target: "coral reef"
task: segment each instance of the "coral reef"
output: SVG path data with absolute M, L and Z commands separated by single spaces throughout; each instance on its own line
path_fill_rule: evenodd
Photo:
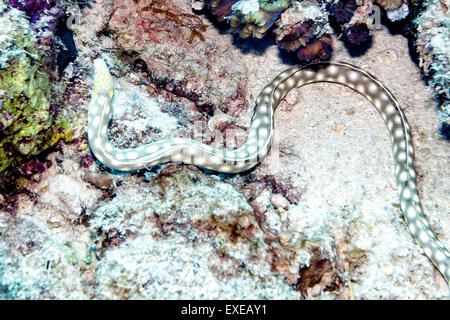
M 271 273 L 272 254 L 265 240 L 265 236 L 252 213 L 252 208 L 241 194 L 226 182 L 198 171 L 170 164 L 153 179 L 150 189 L 141 187 L 138 193 L 129 190 L 130 185 L 123 185 L 117 192 L 116 198 L 100 206 L 92 215 L 89 227 L 101 237 L 96 241 L 104 247 L 105 252 L 97 266 L 97 284 L 96 293 L 99 298 L 192 299 L 233 298 L 298 299 L 300 294 L 291 288 L 279 275 Z M 297 268 L 294 258 L 292 269 L 295 274 Z
M 440 117 L 442 122 L 441 135 L 450 140 L 450 95 L 449 91 L 450 85 L 450 49 L 448 45 L 448 40 L 450 36 L 450 19 L 448 13 L 448 9 L 450 5 L 449 1 L 445 0 L 430 0 L 423 3 L 422 7 L 417 7 L 418 12 L 413 22 L 417 29 L 417 34 L 415 42 L 415 48 L 419 55 L 419 65 L 427 79 L 429 84 L 435 91 L 440 109 Z
M 258 38 L 262 38 L 280 16 L 282 12 L 288 8 L 290 4 L 290 0 L 283 0 L 273 1 L 269 0 L 253 1 L 243 1 L 241 0 L 232 5 L 232 14 L 230 17 L 230 23 L 232 28 L 236 29 L 240 37 L 245 39 L 251 36 Z
M 330 30 L 325 12 L 325 7 L 322 5 L 318 5 L 310 1 L 304 1 L 302 2 L 294 2 L 293 6 L 289 8 L 282 14 L 280 19 L 276 22 L 275 36 L 275 40 L 280 48 L 289 51 L 296 52 L 297 56 L 300 61 L 317 61 L 330 59 L 332 51 L 332 40 L 329 34 Z
M 281 49 L 297 53 L 298 60 L 306 62 L 311 61 L 329 60 L 332 54 L 331 25 L 337 34 L 351 47 L 357 48 L 371 40 L 371 32 L 374 27 L 374 18 L 378 24 L 381 12 L 373 6 L 373 0 L 339 0 L 335 1 L 331 0 L 319 1 L 314 0 L 290 1 L 227 0 L 217 1 L 213 0 L 205 1 L 206 7 L 219 21 L 228 20 L 233 29 L 243 39 L 250 37 L 263 38 L 272 27 L 275 39 Z M 381 6 L 390 20 L 395 21 L 404 19 L 409 14 L 409 6 L 406 1 L 398 0 L 389 1 L 381 0 L 376 3 Z
M 350 46 L 357 47 L 369 41 L 370 40 L 371 32 L 381 20 L 379 8 L 376 7 L 373 0 L 364 0 L 360 1 L 352 0 L 340 0 L 336 1 L 329 1 L 329 8 L 331 15 L 331 22 L 337 32 L 342 34 L 344 39 Z M 376 4 L 382 7 L 390 21 L 398 21 L 403 19 L 409 14 L 409 7 L 407 1 L 399 0 L 376 0 Z
M 93 58 L 101 57 L 107 62 L 116 81 L 115 116 L 109 127 L 111 141 L 119 147 L 134 147 L 163 137 L 178 136 L 194 138 L 211 145 L 223 142 L 223 136 L 230 131 L 236 134 L 228 147 L 238 147 L 245 137 L 255 97 L 273 76 L 289 66 L 274 45 L 261 50 L 247 40 L 236 45 L 236 38 L 213 26 L 199 11 L 202 7 L 198 1 L 123 1 L 97 0 L 87 6 L 73 27 L 78 59 L 64 68 L 63 79 L 57 78 L 57 68 L 49 68 L 46 53 L 50 54 L 60 15 L 66 16 L 63 6 L 40 11 L 40 18 L 33 22 L 17 7 L 1 13 L 1 38 L 0 75 L 12 75 L 10 67 L 38 94 L 33 95 L 47 108 L 43 113 L 26 95 L 28 88 L 17 87 L 18 101 L 47 121 L 39 132 L 18 141 L 15 147 L 31 151 L 27 156 L 13 147 L 15 132 L 7 135 L 0 127 L 0 140 L 6 138 L 12 161 L 2 173 L 2 183 L 17 169 L 15 184 L 25 191 L 15 195 L 16 207 L 0 207 L 0 299 L 140 299 L 145 298 L 320 299 L 444 299 L 449 290 L 411 238 L 397 208 L 388 138 L 381 118 L 352 91 L 324 83 L 293 90 L 283 100 L 275 116 L 275 142 L 268 157 L 252 172 L 229 176 L 203 171 L 193 166 L 170 164 L 124 175 L 106 169 L 93 159 L 84 135 L 70 144 L 60 143 L 48 148 L 58 137 L 79 128 L 71 119 L 70 110 L 76 111 L 79 121 L 85 124 Z M 446 188 L 449 177 L 447 143 L 438 137 L 432 96 L 420 80 L 420 74 L 411 61 L 405 39 L 384 29 L 376 32 L 357 10 L 369 10 L 358 2 L 339 1 L 350 9 L 339 17 L 341 24 L 368 31 L 375 47 L 363 56 L 351 57 L 340 41 L 335 41 L 334 58 L 363 66 L 386 83 L 402 103 L 411 126 L 419 165 L 419 188 L 430 223 L 448 247 L 450 198 Z M 292 1 L 266 32 L 281 48 L 305 60 L 328 59 L 331 49 L 331 38 L 325 1 Z M 422 66 L 441 98 L 445 96 L 445 61 L 440 40 L 445 33 L 437 24 L 444 24 L 443 6 L 422 12 L 418 51 L 422 59 Z M 227 20 L 237 0 L 218 0 L 205 3 L 218 20 Z M 5 131 L 29 117 L 21 113 L 13 124 L 1 118 Z M 1 116 L 8 101 L 5 89 L 1 93 Z M 345 42 L 359 34 L 339 31 Z M 0 202 L 8 201 L 8 192 L 1 191 Z M 391 1 L 378 2 L 392 12 Z M 56 119 L 67 120 L 67 132 Z M 260 1 L 246 1 L 259 9 Z M 10 76 L 7 83 L 18 85 Z M 429 13 L 437 15 L 436 25 Z M 190 11 L 194 2 L 198 11 Z M 64 0 L 67 4 L 81 1 Z
M 31 23 L 37 22 L 40 18 L 42 14 L 45 9 L 49 9 L 53 4 L 53 0 L 9 0 L 9 2 L 13 7 L 25 12 L 27 16 Z
M 376 0 L 376 3 L 383 7 L 384 9 L 388 10 L 392 10 L 399 9 L 403 4 L 403 0 Z
M 206 117 L 206 121 L 213 115 L 215 106 L 231 116 L 237 116 L 250 105 L 251 96 L 242 94 L 247 91 L 247 82 L 245 74 L 245 65 L 237 64 L 231 67 L 219 58 L 217 54 L 217 42 L 221 41 L 210 36 L 206 42 L 205 39 L 212 28 L 207 29 L 205 22 L 197 15 L 190 13 L 190 4 L 169 1 L 148 3 L 136 3 L 131 0 L 118 2 L 107 11 L 111 16 L 110 20 L 99 24 L 97 32 L 108 32 L 106 46 L 114 48 L 121 48 L 130 66 L 136 66 L 134 83 L 139 84 L 146 83 L 150 84 L 148 90 L 172 102 L 181 103 L 188 107 L 184 109 L 195 113 L 189 122 L 194 122 Z M 83 51 L 102 50 L 97 47 L 85 49 L 85 43 L 89 43 L 91 37 L 96 35 L 89 30 L 77 36 L 78 45 Z M 113 72 L 127 74 L 129 69 L 122 69 L 113 67 Z M 121 61 L 108 61 L 113 65 L 120 65 Z M 210 78 L 221 78 L 221 82 L 212 82 Z M 106 31 L 102 31 L 105 25 L 109 26 Z M 110 18 L 105 14 L 105 20 Z M 86 18 L 91 19 L 91 15 Z
M 275 1 L 251 0 L 229 1 L 226 0 L 222 1 L 205 1 L 207 7 L 211 12 L 219 21 L 228 20 L 234 31 L 243 39 L 251 37 L 262 38 L 273 28 L 275 39 L 281 49 L 291 52 L 296 52 L 299 60 L 304 61 L 313 61 L 326 60 L 331 57 L 331 39 L 326 33 L 330 31 L 327 25 L 327 12 L 323 3 L 319 1 L 310 0 L 300 1 L 291 1 L 283 0 Z
M 29 172 L 30 162 L 26 163 L 45 150 L 55 145 L 61 139 L 68 141 L 74 138 L 75 116 L 68 110 L 63 108 L 65 85 L 55 77 L 53 66 L 57 49 L 52 33 L 48 29 L 42 32 L 39 28 L 36 32 L 30 27 L 28 19 L 18 10 L 14 8 L 8 8 L 3 2 L 0 6 L 0 24 L 6 26 L 0 30 L 0 48 L 2 52 L 0 59 L 0 174 L 2 178 L 0 184 L 2 190 L 16 180 L 17 176 L 14 172 Z M 36 25 L 41 13 L 38 9 L 47 8 L 40 4 L 33 15 Z M 23 181 L 19 183 L 15 186 L 20 190 L 23 185 Z M 37 169 L 37 162 L 32 166 L 38 171 L 43 169 Z M 9 191 L 13 191 L 17 188 L 13 187 Z M 22 170 L 21 164 L 25 166 Z
M 365 0 L 361 2 L 357 2 L 356 0 L 342 0 L 330 3 L 329 8 L 331 15 L 331 22 L 337 32 L 343 34 L 343 40 L 351 46 L 357 47 L 368 41 L 370 38 L 370 29 L 372 29 L 372 21 L 370 15 L 372 11 L 372 0 Z

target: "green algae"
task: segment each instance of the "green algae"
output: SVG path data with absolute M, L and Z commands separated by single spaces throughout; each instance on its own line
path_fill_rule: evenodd
M 282 11 L 286 9 L 290 6 L 291 2 L 290 0 L 260 0 L 259 3 L 261 9 L 267 12 L 278 12 Z
M 53 146 L 60 140 L 71 141 L 74 137 L 74 129 L 77 124 L 74 115 L 64 111 L 64 92 L 66 88 L 63 82 L 56 81 L 51 65 L 51 50 L 44 50 L 39 47 L 39 42 L 29 27 L 28 22 L 21 13 L 14 9 L 6 10 L 1 6 L 0 11 L 0 23 L 10 26 L 0 32 L 0 47 L 2 51 L 0 67 L 0 175 L 6 175 L 11 168 L 20 166 L 23 161 L 28 160 Z

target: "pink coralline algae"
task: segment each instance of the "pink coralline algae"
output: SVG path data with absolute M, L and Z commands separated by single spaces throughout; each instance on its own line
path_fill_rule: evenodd
M 161 2 L 159 1 L 139 3 L 124 1 L 124 2 L 114 2 L 114 14 L 111 19 L 113 23 L 129 23 L 129 26 L 134 26 L 133 34 L 124 29 L 120 36 L 121 40 L 127 43 L 136 41 L 138 45 L 142 45 L 147 41 L 157 43 L 164 43 L 178 40 L 180 36 L 184 37 L 187 42 L 191 43 L 195 40 L 205 41 L 202 32 L 206 31 L 206 26 L 202 22 L 200 18 L 179 6 L 171 2 Z
M 32 160 L 27 162 L 23 164 L 22 168 L 20 168 L 21 173 L 25 176 L 30 176 L 37 173 L 41 173 L 45 171 L 47 169 L 46 168 L 45 164 L 36 159 L 37 160 Z

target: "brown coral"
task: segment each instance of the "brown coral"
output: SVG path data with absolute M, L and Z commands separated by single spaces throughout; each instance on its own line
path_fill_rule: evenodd
M 350 26 L 346 28 L 345 28 L 343 32 L 348 43 L 353 46 L 358 46 L 368 40 L 370 35 L 370 32 L 367 25 L 364 23 L 357 23 L 355 24 Z
M 307 3 L 299 2 L 295 2 L 295 4 L 284 12 L 276 23 L 276 28 L 274 29 L 275 39 L 280 48 L 287 51 L 296 52 L 299 59 L 303 61 L 318 61 L 331 58 L 331 38 L 322 39 L 326 37 L 327 27 L 327 18 L 318 13 L 324 8 L 316 6 L 310 13 L 306 14 L 305 11 L 309 8 Z
M 298 58 L 303 61 L 309 61 L 316 62 L 324 60 L 329 60 L 331 56 L 332 50 L 332 39 L 330 35 L 325 35 L 319 40 L 317 39 L 312 41 L 308 46 L 299 49 L 297 53 Z
M 313 21 L 309 20 L 304 22 L 300 22 L 292 26 L 288 25 L 284 27 L 277 28 L 274 32 L 276 35 L 276 40 L 280 48 L 284 49 L 288 51 L 295 51 L 301 47 L 305 47 L 310 40 L 314 37 L 315 27 Z
M 353 16 L 354 12 L 356 9 L 356 0 L 342 0 L 330 6 L 330 10 L 336 22 L 341 23 L 345 23 L 350 21 Z
M 337 273 L 332 262 L 329 259 L 323 258 L 319 248 L 312 248 L 310 266 L 301 268 L 299 272 L 299 279 L 296 285 L 296 289 L 299 290 L 304 298 L 314 291 L 313 287 L 318 286 L 322 289 L 315 292 L 330 291 L 339 291 L 342 287 L 342 280 Z
M 403 3 L 403 0 L 376 0 L 376 3 L 383 7 L 384 9 L 389 10 L 393 10 L 397 9 L 401 7 Z

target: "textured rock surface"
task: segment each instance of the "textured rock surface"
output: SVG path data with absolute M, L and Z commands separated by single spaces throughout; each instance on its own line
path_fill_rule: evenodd
M 423 3 L 423 10 L 421 10 L 414 22 L 417 27 L 417 39 L 415 45 L 420 58 L 420 65 L 431 86 L 435 91 L 440 109 L 440 114 L 442 123 L 441 134 L 448 139 L 450 139 L 450 95 L 449 91 L 450 79 L 450 50 L 447 43 L 450 36 L 450 19 L 448 11 L 450 6 L 450 1 L 446 0 L 432 0 Z
M 315 84 L 291 91 L 275 113 L 276 141 L 268 157 L 254 171 L 231 176 L 209 173 L 192 166 L 170 164 L 135 173 L 117 174 L 106 169 L 91 158 L 85 139 L 63 146 L 47 157 L 54 164 L 45 171 L 34 174 L 27 187 L 31 193 L 19 197 L 14 214 L 0 210 L 0 298 L 7 298 L 272 298 L 284 299 L 315 298 L 355 299 L 443 298 L 449 293 L 445 282 L 411 238 L 398 210 L 389 135 L 381 118 L 366 100 L 349 89 L 334 84 Z M 205 27 L 201 37 L 189 42 L 192 29 L 181 24 L 171 14 L 189 14 L 190 1 L 180 1 L 178 6 L 145 11 L 133 2 L 98 0 L 94 7 L 83 11 L 82 24 L 76 27 L 80 69 L 88 71 L 92 59 L 100 55 L 108 62 L 117 81 L 116 116 L 110 127 L 112 142 L 127 147 L 172 135 L 197 137 L 207 143 L 218 142 L 226 129 L 236 132 L 236 146 L 243 140 L 251 114 L 251 104 L 264 85 L 289 65 L 279 55 L 277 47 L 270 41 L 256 43 L 240 41 L 217 29 L 203 16 L 186 17 Z M 446 247 L 450 247 L 450 194 L 447 185 L 450 175 L 448 160 L 450 145 L 437 135 L 439 120 L 435 110 L 433 96 L 420 79 L 420 71 L 410 60 L 406 39 L 384 29 L 373 33 L 373 45 L 363 57 L 351 57 L 340 42 L 336 42 L 335 59 L 349 61 L 376 75 L 396 96 L 405 109 L 417 151 L 418 185 L 430 223 Z M 81 119 L 85 119 L 91 78 L 80 70 L 74 96 Z M 142 22 L 148 33 L 136 33 Z M 203 137 L 197 136 L 198 127 L 203 128 Z M 162 25 L 163 18 L 174 23 Z

